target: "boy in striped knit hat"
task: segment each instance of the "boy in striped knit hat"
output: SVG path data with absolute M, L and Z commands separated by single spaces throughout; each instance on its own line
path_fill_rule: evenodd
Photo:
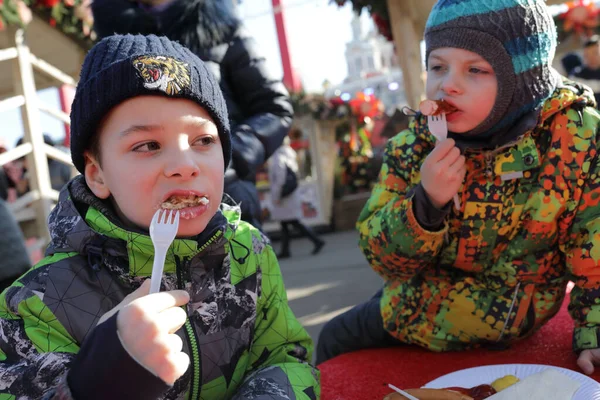
M 556 314 L 562 304 L 569 279 L 576 283 L 570 295 L 570 311 L 575 321 L 573 344 L 583 371 L 591 373 L 600 357 L 600 206 L 600 164 L 597 159 L 599 118 L 591 91 L 558 75 L 551 66 L 556 46 L 556 28 L 543 0 L 438 0 L 426 25 L 427 98 L 446 101 L 457 110 L 447 114 L 448 139 L 438 140 L 428 131 L 427 118 L 419 113 L 410 127 L 389 141 L 378 183 L 359 218 L 360 246 L 374 270 L 386 280 L 383 288 L 374 298 L 327 323 L 318 343 L 318 363 L 341 353 L 364 348 L 402 343 L 415 344 L 436 351 L 460 350 L 479 347 L 503 347 L 531 335 Z M 460 210 L 452 206 L 454 195 L 460 198 Z

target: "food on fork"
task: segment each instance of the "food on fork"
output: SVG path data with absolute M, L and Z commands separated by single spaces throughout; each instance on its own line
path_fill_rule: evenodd
M 427 99 L 420 102 L 419 109 L 422 114 L 428 116 L 436 116 L 441 114 L 445 114 L 457 111 L 456 107 L 443 100 L 431 100 Z
M 194 207 L 202 205 L 207 205 L 210 201 L 204 196 L 198 196 L 194 194 L 191 194 L 186 196 L 172 195 L 165 202 L 161 203 L 160 208 L 170 210 L 180 210 L 185 208 Z

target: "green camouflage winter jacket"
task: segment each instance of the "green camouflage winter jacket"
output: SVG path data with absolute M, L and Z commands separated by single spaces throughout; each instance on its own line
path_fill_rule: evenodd
M 185 289 L 191 295 L 187 308 L 188 320 L 179 333 L 191 362 L 187 372 L 160 397 L 170 399 L 316 399 L 320 397 L 319 372 L 307 362 L 311 359 L 312 341 L 289 308 L 279 266 L 268 239 L 252 226 L 239 220 L 239 210 L 224 205 L 204 232 L 195 239 L 176 239 L 167 254 L 162 290 Z M 49 220 L 52 241 L 43 260 L 3 292 L 0 299 L 0 399 L 70 398 L 70 366 L 77 362 L 82 343 L 93 333 L 99 318 L 118 304 L 151 274 L 153 259 L 153 245 L 148 235 L 122 229 L 112 210 L 91 193 L 81 177 L 76 177 L 63 192 Z M 84 387 L 93 388 L 91 383 L 96 377 L 90 370 Z M 92 392 L 79 397 L 92 399 Z
M 560 308 L 568 281 L 574 281 L 569 310 L 575 321 L 574 350 L 600 347 L 600 163 L 598 159 L 598 140 L 599 114 L 593 107 L 593 96 L 588 90 L 566 80 L 543 105 L 537 126 L 509 144 L 491 151 L 466 150 L 467 173 L 459 193 L 461 210 L 452 210 L 439 231 L 426 231 L 415 218 L 413 203 L 414 190 L 420 181 L 420 167 L 434 147 L 435 139 L 427 129 L 425 116 L 418 117 L 408 130 L 401 132 L 388 143 L 379 179 L 359 218 L 360 246 L 371 265 L 386 281 L 381 306 L 385 329 L 401 341 L 422 346 L 435 351 L 457 350 L 483 346 L 501 347 L 531 334 L 551 318 Z

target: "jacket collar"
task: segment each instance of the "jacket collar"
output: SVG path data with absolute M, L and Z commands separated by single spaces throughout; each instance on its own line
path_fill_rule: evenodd
M 88 188 L 82 176 L 77 176 L 61 191 L 59 202 L 50 215 L 49 226 L 52 240 L 46 253 L 48 255 L 65 252 L 76 252 L 89 257 L 90 253 L 97 253 L 128 257 L 129 262 L 129 273 L 136 275 L 150 275 L 154 253 L 154 247 L 147 231 L 133 231 L 125 227 L 108 204 L 94 196 Z M 175 271 L 176 259 L 191 258 L 202 252 L 215 250 L 223 246 L 233 235 L 239 224 L 241 214 L 239 207 L 222 204 L 220 211 L 213 217 L 204 231 L 195 237 L 183 239 L 175 239 L 168 252 L 165 267 L 166 272 Z

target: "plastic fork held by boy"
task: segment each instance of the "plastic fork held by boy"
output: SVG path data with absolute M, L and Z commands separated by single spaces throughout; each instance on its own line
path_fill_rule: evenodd
M 179 223 L 179 211 L 171 211 L 159 209 L 155 213 L 151 222 L 149 231 L 154 247 L 154 259 L 151 280 L 150 294 L 159 292 L 162 278 L 166 254 L 170 246 L 177 234 Z
M 446 117 L 445 113 L 444 113 L 433 116 L 427 116 L 428 124 L 429 131 L 435 136 L 438 141 L 445 140 L 447 136 L 448 131 Z M 453 199 L 454 205 L 457 211 L 460 211 L 461 207 L 460 200 L 458 194 L 454 194 Z

